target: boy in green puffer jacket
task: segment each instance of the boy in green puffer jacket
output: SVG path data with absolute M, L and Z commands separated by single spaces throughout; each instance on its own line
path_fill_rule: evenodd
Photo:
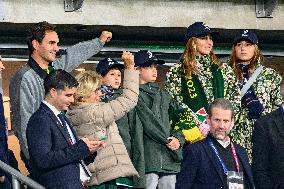
M 140 176 L 139 178 L 134 178 L 135 186 L 142 187 L 146 187 L 148 189 L 154 189 L 158 188 L 165 189 L 175 189 L 176 175 L 180 170 L 180 164 L 182 157 L 182 147 L 185 141 L 183 134 L 180 130 L 174 130 L 172 126 L 180 122 L 174 116 L 183 111 L 165 90 L 160 89 L 159 85 L 155 83 L 157 76 L 157 65 L 164 64 L 164 61 L 157 59 L 152 52 L 145 50 L 139 50 L 134 57 L 135 66 L 140 72 L 139 80 L 140 86 L 138 104 L 130 113 L 130 131 L 132 150 L 132 161 Z M 170 120 L 173 121 L 171 125 Z

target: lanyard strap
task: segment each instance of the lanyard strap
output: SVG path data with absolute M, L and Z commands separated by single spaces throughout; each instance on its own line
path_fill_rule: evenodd
M 208 142 L 210 146 L 213 150 L 222 167 L 225 174 L 227 175 L 228 171 L 227 167 L 226 167 L 224 162 L 220 156 L 216 148 L 210 138 L 208 138 Z M 240 176 L 240 167 L 238 162 L 238 158 L 237 157 L 235 148 L 232 142 L 231 143 L 231 148 L 234 158 L 236 164 L 237 170 Z
M 237 156 L 235 148 L 232 142 L 231 143 L 231 148 L 234 158 L 236 165 L 237 170 L 239 175 L 240 175 L 240 168 Z

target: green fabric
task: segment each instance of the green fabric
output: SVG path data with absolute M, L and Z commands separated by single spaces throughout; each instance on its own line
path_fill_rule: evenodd
M 135 108 L 143 128 L 144 136 L 144 144 L 145 162 L 146 168 L 145 166 L 146 173 L 149 170 L 154 170 L 160 172 L 170 171 L 174 171 L 178 172 L 180 168 L 180 162 L 182 158 L 182 154 L 181 149 L 173 151 L 166 147 L 166 145 L 169 141 L 166 139 L 170 136 L 174 136 L 179 139 L 183 146 L 184 140 L 183 136 L 181 132 L 173 131 L 169 121 L 169 110 L 173 102 L 169 94 L 164 91 L 160 90 L 158 84 L 154 83 L 149 83 L 144 85 L 140 85 L 140 92 L 137 106 Z M 147 155 L 145 154 L 156 154 L 154 155 Z
M 215 82 L 221 82 L 221 85 L 225 87 L 218 92 L 223 91 L 223 95 L 216 95 L 217 93 L 214 94 L 213 86 L 217 86 L 213 84 L 213 76 L 215 75 L 212 71 L 211 67 L 214 63 L 210 55 L 196 57 L 197 67 L 198 65 L 198 71 L 197 75 L 205 94 L 209 105 L 211 103 L 216 99 L 216 96 L 221 97 L 224 95 L 224 98 L 228 99 L 233 105 L 236 117 L 236 121 L 239 117 L 240 107 L 240 92 L 238 84 L 232 68 L 226 64 L 222 64 L 220 68 L 216 69 L 218 66 L 217 64 L 215 68 L 217 74 L 223 74 L 216 77 Z M 176 126 L 175 129 L 180 129 L 182 130 L 187 141 L 191 143 L 195 142 L 203 138 L 200 132 L 198 126 L 202 123 L 202 119 L 206 118 L 203 115 L 205 111 L 205 108 L 201 110 L 197 113 L 190 108 L 189 109 L 190 102 L 185 104 L 185 99 L 182 92 L 182 77 L 184 77 L 184 70 L 181 62 L 171 67 L 167 75 L 165 85 L 165 89 L 177 100 L 179 104 L 187 110 L 185 113 L 180 115 L 181 119 L 184 123 L 182 127 Z M 222 81 L 221 77 L 222 75 L 223 81 Z
M 189 78 L 182 76 L 181 81 L 181 94 L 183 98 L 183 102 L 196 114 L 201 123 L 205 121 L 209 106 L 207 98 L 203 87 L 197 75 L 194 74 Z M 211 59 L 204 59 L 204 65 L 210 65 L 210 70 L 212 74 L 212 87 L 214 99 L 219 98 L 224 98 L 224 81 L 222 73 L 217 64 L 211 62 Z M 184 129 L 188 129 L 195 128 L 196 124 L 193 119 L 190 119 L 191 115 L 186 112 L 182 113 L 177 114 L 179 120 L 178 124 L 180 125 L 179 128 Z
M 222 73 L 217 64 L 213 64 L 210 69 L 211 69 L 212 74 L 213 76 L 212 81 L 213 79 L 213 94 L 216 100 L 216 98 L 224 98 L 224 81 Z
M 134 178 L 134 187 L 141 188 L 145 188 L 145 173 L 149 170 L 155 170 L 152 172 L 164 172 L 177 173 L 180 169 L 180 161 L 175 160 L 181 158 L 181 150 L 178 152 L 173 152 L 165 146 L 168 142 L 167 137 L 172 136 L 178 138 L 182 146 L 184 143 L 184 137 L 181 131 L 173 130 L 169 121 L 169 116 L 174 114 L 168 112 L 173 112 L 179 108 L 177 104 L 166 91 L 160 89 L 157 83 L 149 83 L 144 85 L 140 85 L 138 104 L 131 112 L 130 120 L 132 152 L 132 160 L 135 167 L 138 172 L 140 177 Z
M 207 98 L 201 83 L 197 75 L 193 74 L 191 78 L 182 77 L 182 89 L 181 93 L 183 97 L 185 105 L 186 104 L 191 109 L 195 112 L 196 112 L 202 108 L 205 108 L 206 112 L 208 112 L 208 107 L 209 107 Z M 213 63 L 210 68 L 213 78 L 212 77 L 213 89 L 213 94 L 215 99 L 218 98 L 224 98 L 224 82 L 221 70 L 219 68 L 218 70 L 218 65 Z
M 183 97 L 184 101 L 184 103 L 188 105 L 189 108 L 196 112 L 202 108 L 203 106 L 205 109 L 207 113 L 208 109 L 208 102 L 204 91 L 202 87 L 201 83 L 196 75 L 193 74 L 191 78 L 182 77 L 182 89 L 181 93 Z
M 129 114 L 130 130 L 131 139 L 132 155 L 131 153 L 132 158 L 132 162 L 139 175 L 139 177 L 133 177 L 133 181 L 135 189 L 136 188 L 145 188 L 146 183 L 145 174 L 145 164 L 144 151 L 144 147 L 143 140 L 144 142 L 143 133 L 143 127 L 137 114 L 135 109 L 129 112 Z
M 48 74 L 49 74 L 56 69 L 54 67 L 49 65 L 47 69 L 44 69 L 44 71 Z

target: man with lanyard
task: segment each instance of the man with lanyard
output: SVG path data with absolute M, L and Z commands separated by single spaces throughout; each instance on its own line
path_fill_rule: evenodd
M 230 102 L 225 99 L 216 99 L 209 107 L 209 111 L 206 119 L 208 124 L 210 127 L 210 133 L 206 139 L 189 145 L 184 149 L 183 160 L 181 170 L 177 180 L 176 189 L 214 189 L 218 188 L 233 189 L 247 189 L 254 188 L 253 178 L 247 154 L 244 148 L 232 142 L 228 136 L 228 135 L 234 124 L 234 111 Z

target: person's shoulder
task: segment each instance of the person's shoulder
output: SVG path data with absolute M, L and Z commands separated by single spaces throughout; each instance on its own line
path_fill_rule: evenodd
M 46 123 L 43 121 L 47 116 L 48 118 L 48 115 L 45 109 L 41 106 L 31 115 L 31 116 L 29 120 L 28 125 L 30 125 L 34 123 L 35 122 L 39 122 L 39 121 L 43 123 Z
M 182 67 L 181 63 L 178 63 L 174 64 L 174 65 L 170 67 L 169 71 L 167 72 L 167 76 L 179 74 L 181 73 Z
M 31 70 L 33 70 L 26 64 L 18 70 L 17 71 L 12 78 L 10 83 L 18 82 L 22 80 L 24 79 L 22 78 L 30 78 L 31 74 L 32 74 Z
M 184 150 L 195 150 L 193 151 L 200 149 L 202 149 L 200 148 L 204 145 L 207 145 L 206 138 L 201 140 L 187 145 Z
M 233 69 L 228 63 L 224 62 L 222 62 L 221 65 L 221 69 L 222 69 L 226 72 L 232 72 L 233 74 Z
M 261 124 L 268 122 L 266 121 L 270 121 L 277 117 L 279 117 L 282 113 L 280 108 L 283 108 L 281 107 L 280 107 L 275 110 L 267 114 L 260 117 L 256 122 L 259 123 L 263 123 Z
M 224 81 L 231 82 L 236 79 L 233 69 L 233 68 L 226 63 L 222 63 L 221 70 L 222 70 L 222 74 L 224 79 Z
M 278 78 L 276 79 L 281 79 L 281 76 L 275 69 L 263 66 L 263 69 L 261 75 L 266 78 L 269 79 L 274 79 Z

